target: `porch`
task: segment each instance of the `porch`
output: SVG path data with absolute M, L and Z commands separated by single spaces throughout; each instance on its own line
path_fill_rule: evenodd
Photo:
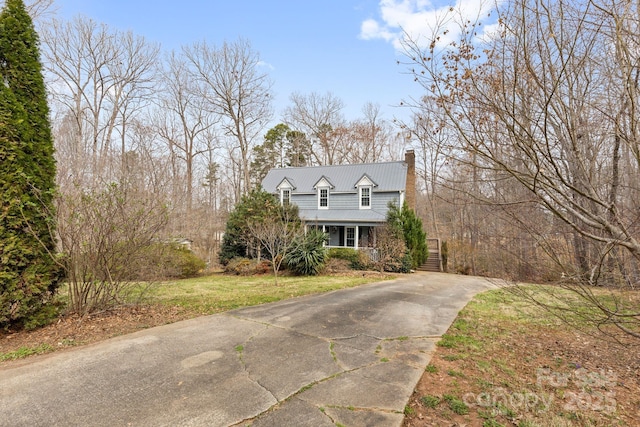
M 342 248 L 344 247 L 356 249 L 372 249 L 376 247 L 376 227 L 371 225 L 307 225 L 307 229 L 317 229 L 321 230 L 329 236 L 324 246 L 330 248 L 335 247 Z

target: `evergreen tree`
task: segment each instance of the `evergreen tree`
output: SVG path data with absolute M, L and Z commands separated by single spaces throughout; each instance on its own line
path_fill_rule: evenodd
M 19 326 L 34 327 L 44 322 L 51 312 L 50 303 L 60 280 L 60 271 L 54 258 L 55 246 L 55 217 L 53 203 L 55 184 L 55 163 L 44 80 L 40 61 L 38 37 L 22 0 L 6 0 L 0 15 L 0 327 Z
M 253 153 L 254 159 L 251 164 L 251 169 L 253 181 L 255 187 L 260 187 L 262 181 L 270 169 L 274 168 L 306 166 L 311 156 L 311 148 L 310 143 L 306 136 L 303 132 L 292 130 L 285 124 L 281 123 L 268 130 L 264 138 L 263 144 L 255 147 Z
M 426 242 L 426 234 L 423 229 L 423 225 L 421 220 L 409 206 L 405 201 L 401 210 L 394 203 L 389 203 L 389 209 L 387 215 L 387 223 L 397 234 L 401 235 L 404 241 L 411 258 L 411 265 L 414 269 L 425 263 L 428 256 L 428 248 Z
M 268 131 L 264 137 L 264 144 L 254 147 L 254 159 L 251 165 L 252 174 L 254 178 L 254 185 L 259 188 L 262 181 L 270 169 L 278 167 L 283 167 L 288 165 L 285 156 L 286 135 L 290 130 L 288 126 L 281 123 L 270 129 Z
M 250 230 L 251 224 L 273 220 L 278 217 L 286 218 L 290 221 L 300 222 L 297 206 L 293 205 L 282 207 L 277 199 L 272 195 L 260 189 L 245 195 L 230 214 L 226 224 L 225 232 L 219 255 L 220 264 L 227 265 L 230 260 L 237 257 L 260 257 L 262 247 Z

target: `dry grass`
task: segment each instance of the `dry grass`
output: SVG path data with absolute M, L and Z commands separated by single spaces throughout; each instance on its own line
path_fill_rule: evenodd
M 504 426 L 532 427 L 543 426 L 640 426 L 640 362 L 637 357 L 638 347 L 623 347 L 587 334 L 585 326 L 579 331 L 566 325 L 548 312 L 504 289 L 480 294 L 464 309 L 439 343 L 437 350 L 416 389 L 406 410 L 404 427 L 441 426 L 495 427 Z

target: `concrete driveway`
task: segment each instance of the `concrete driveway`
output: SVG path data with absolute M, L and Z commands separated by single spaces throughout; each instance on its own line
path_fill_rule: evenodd
M 401 426 L 404 408 L 431 357 L 436 342 L 475 293 L 494 287 L 482 278 L 431 273 L 416 273 L 396 280 L 242 309 L 153 328 L 74 350 L 38 358 L 22 366 L 0 370 L 0 426 L 294 426 Z

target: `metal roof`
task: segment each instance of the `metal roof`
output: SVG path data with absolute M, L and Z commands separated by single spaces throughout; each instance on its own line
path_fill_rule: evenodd
M 355 222 L 378 223 L 386 222 L 386 212 L 381 212 L 369 209 L 365 210 L 323 210 L 311 209 L 309 210 L 299 209 L 299 217 L 311 225 L 315 221 L 326 223 L 326 222 L 332 222 L 339 223 L 346 222 Z
M 296 187 L 294 191 L 304 193 L 315 192 L 314 185 L 324 176 L 336 187 L 332 190 L 337 192 L 348 191 L 354 191 L 356 183 L 366 175 L 369 179 L 377 184 L 373 191 L 401 191 L 405 189 L 407 170 L 407 164 L 401 160 L 394 162 L 375 163 L 365 164 L 337 165 L 326 166 L 271 169 L 262 182 L 263 188 L 268 192 L 275 193 L 279 184 L 286 178 L 291 182 L 295 182 Z

